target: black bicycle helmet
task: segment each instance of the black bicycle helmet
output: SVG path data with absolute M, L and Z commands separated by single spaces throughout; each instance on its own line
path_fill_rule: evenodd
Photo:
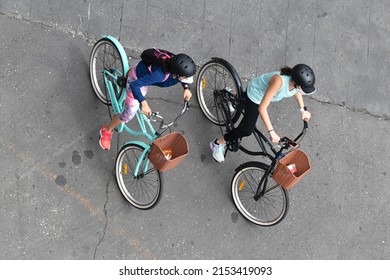
M 308 95 L 314 93 L 316 89 L 315 88 L 314 86 L 315 82 L 315 75 L 313 71 L 308 65 L 304 64 L 297 64 L 292 68 L 291 77 L 292 81 L 298 86 L 300 86 L 304 93 Z
M 172 59 L 170 63 L 170 72 L 173 74 L 180 76 L 190 77 L 194 75 L 196 71 L 196 67 L 194 61 L 188 55 L 181 53 L 176 55 L 172 58 Z

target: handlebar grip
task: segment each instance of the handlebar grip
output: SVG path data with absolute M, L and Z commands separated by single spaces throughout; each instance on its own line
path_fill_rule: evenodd
M 152 112 L 152 114 L 148 116 L 147 116 L 149 120 L 149 121 L 154 122 L 158 121 L 157 120 L 157 118 L 161 120 L 163 120 L 163 118 L 160 114 L 159 116 L 159 112 Z
M 308 129 L 308 122 L 306 121 L 304 121 L 304 129 Z

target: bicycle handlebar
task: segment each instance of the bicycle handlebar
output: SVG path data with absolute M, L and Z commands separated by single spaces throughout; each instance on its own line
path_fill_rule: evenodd
M 169 124 L 165 124 L 164 122 L 164 118 L 160 115 L 159 116 L 159 112 L 154 112 L 150 115 L 149 120 L 155 122 L 157 121 L 157 119 L 153 119 L 153 117 L 159 118 L 161 122 L 159 130 L 163 130 L 164 131 L 158 133 L 161 134 L 164 132 L 174 124 L 175 124 L 178 119 L 182 116 L 183 116 L 185 112 L 189 109 L 190 105 L 190 103 L 189 102 L 185 100 L 184 103 L 183 108 L 177 117 L 171 122 Z
M 288 137 L 284 137 L 280 139 L 279 143 L 282 144 L 281 147 L 280 151 L 289 147 L 290 146 L 295 147 L 298 145 L 297 141 L 301 138 L 303 138 L 306 133 L 306 132 L 308 128 L 308 122 L 304 120 L 303 123 L 304 123 L 303 128 L 299 135 L 293 140 L 289 139 Z

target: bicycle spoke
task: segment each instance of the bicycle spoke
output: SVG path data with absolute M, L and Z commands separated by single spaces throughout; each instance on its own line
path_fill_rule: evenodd
M 233 178 L 232 185 L 232 193 L 233 199 L 237 208 L 243 216 L 252 222 L 261 225 L 272 225 L 278 223 L 285 215 L 287 211 L 287 195 L 283 188 L 274 182 L 272 178 L 269 176 L 267 185 L 265 186 L 266 190 L 256 201 L 255 198 L 260 181 L 269 166 L 258 163 L 252 163 L 255 165 L 242 168 L 236 172 Z
M 112 41 L 107 39 L 103 38 L 96 43 L 92 51 L 90 59 L 90 74 L 91 80 L 96 96 L 104 103 L 108 105 L 111 104 L 106 87 L 104 73 L 104 71 L 108 71 L 116 76 L 123 76 L 124 69 L 123 62 L 121 58 L 120 54 L 117 48 Z M 116 80 L 111 78 L 110 80 L 113 84 L 116 96 L 118 97 L 120 92 L 119 88 L 116 83 Z
M 125 198 L 134 206 L 141 209 L 148 209 L 154 206 L 160 200 L 162 189 L 162 185 L 159 171 L 155 169 L 153 165 L 149 162 L 150 168 L 144 172 L 145 165 L 148 161 L 147 157 L 143 159 L 139 167 L 138 174 L 134 175 L 137 164 L 140 158 L 143 154 L 143 150 L 144 148 L 135 144 L 130 144 L 122 148 L 117 157 L 116 163 L 117 177 L 117 181 L 121 191 Z M 126 172 L 122 172 L 122 166 L 126 164 Z
M 215 100 L 215 94 L 221 93 L 228 88 L 233 90 L 233 91 L 238 93 L 237 82 L 230 71 L 223 65 L 218 62 L 211 61 L 204 66 L 201 70 L 198 76 L 197 85 L 197 97 L 202 111 L 209 120 L 217 125 L 226 126 L 226 118 L 224 118 L 224 114 L 221 107 L 221 104 L 216 104 L 220 101 Z M 227 112 L 230 116 L 233 113 L 228 110 Z

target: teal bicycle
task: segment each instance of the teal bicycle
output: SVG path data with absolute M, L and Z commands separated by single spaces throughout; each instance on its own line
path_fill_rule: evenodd
M 138 209 L 150 209 L 158 204 L 162 196 L 163 186 L 163 172 L 170 170 L 178 165 L 188 153 L 188 144 L 184 136 L 177 132 L 162 135 L 189 109 L 189 103 L 185 102 L 183 108 L 177 117 L 171 122 L 166 124 L 162 116 L 157 113 L 152 113 L 151 117 L 147 117 L 138 110 L 135 117 L 139 126 L 138 130 L 131 129 L 126 123 L 122 123 L 116 128 L 119 134 L 124 131 L 134 137 L 146 137 L 146 142 L 135 140 L 127 142 L 121 147 L 116 157 L 115 168 L 116 181 L 122 194 L 128 202 Z M 124 111 L 124 103 L 126 96 L 126 75 L 129 70 L 129 66 L 126 52 L 118 40 L 111 36 L 104 36 L 94 44 L 90 57 L 90 77 L 92 86 L 96 95 L 101 102 L 109 106 L 110 117 Z M 158 131 L 153 127 L 152 122 L 160 121 Z

